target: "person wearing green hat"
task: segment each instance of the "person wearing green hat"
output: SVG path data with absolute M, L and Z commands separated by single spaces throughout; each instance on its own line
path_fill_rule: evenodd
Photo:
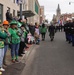
M 20 28 L 21 37 L 20 38 L 21 41 L 20 42 L 19 52 L 19 56 L 22 56 L 22 54 L 26 54 L 24 52 L 25 43 L 26 31 L 24 27 L 24 26 L 23 24 Z
M 17 29 L 17 23 L 14 19 L 12 22 L 11 20 L 9 31 L 11 35 L 10 41 L 11 43 L 11 53 L 12 61 L 13 63 L 18 62 L 18 53 L 20 41 L 20 34 Z

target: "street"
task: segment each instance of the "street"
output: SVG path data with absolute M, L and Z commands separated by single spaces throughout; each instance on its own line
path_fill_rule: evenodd
M 64 32 L 58 32 L 55 34 L 55 38 L 53 42 L 51 42 L 49 37 L 47 33 L 46 38 L 46 40 L 45 41 L 41 41 L 40 45 L 36 45 L 35 49 L 33 49 L 28 58 L 25 64 L 26 64 L 21 74 L 22 75 L 74 75 L 74 47 L 72 47 L 72 45 L 65 41 L 65 37 Z
M 45 1 L 41 0 L 0 0 L 0 70 L 1 74 L 0 75 L 74 75 L 74 9 L 73 11 L 74 4 L 74 0 L 43 0 Z M 45 36 L 46 33 L 46 38 Z M 50 35 L 49 33 L 50 31 Z M 55 33 L 55 37 L 54 35 Z M 54 41 L 53 39 L 54 37 Z

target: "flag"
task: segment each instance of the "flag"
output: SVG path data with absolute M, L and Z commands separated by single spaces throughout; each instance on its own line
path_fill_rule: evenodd
M 58 20 L 58 24 L 60 24 L 60 20 Z
M 18 4 L 23 3 L 23 0 L 16 0 L 17 5 Z

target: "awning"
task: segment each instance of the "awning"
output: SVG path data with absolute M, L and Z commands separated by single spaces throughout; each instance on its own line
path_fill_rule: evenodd
M 31 10 L 25 10 L 27 11 L 22 11 L 22 15 L 24 15 L 26 17 L 31 17 L 35 15 Z M 20 10 L 18 13 L 18 16 L 20 16 Z

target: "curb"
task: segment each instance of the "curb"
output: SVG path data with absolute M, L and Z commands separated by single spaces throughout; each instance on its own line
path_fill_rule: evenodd
M 34 49 L 35 45 L 31 45 L 29 49 L 24 51 L 26 52 L 25 53 L 21 59 L 20 62 L 25 61 L 24 64 L 26 62 L 29 56 L 33 49 Z
M 23 56 L 18 58 L 20 63 L 21 62 L 24 61 L 22 60 L 26 61 L 27 58 L 34 47 L 36 45 L 33 44 L 28 46 L 30 47 L 29 48 L 25 50 L 25 54 L 23 54 Z M 9 49 L 6 56 L 6 61 L 8 64 L 7 65 L 9 66 L 13 64 L 15 64 L 11 62 L 11 53 Z M 25 63 L 26 62 L 24 62 L 24 63 Z
M 21 57 L 19 58 L 19 62 L 18 63 L 11 63 L 6 67 L 8 69 L 5 72 L 3 72 L 3 75 L 5 74 L 8 75 L 9 74 L 10 75 L 10 73 L 9 73 L 9 69 L 10 71 L 13 72 L 13 71 L 11 71 L 11 70 L 15 69 L 17 73 L 20 70 L 18 68 L 19 65 L 23 65 L 22 69 L 23 69 L 23 67 L 25 66 L 25 64 L 30 54 L 35 47 L 35 45 L 30 45 L 28 50 L 27 49 L 25 54 L 23 54 L 23 57 Z M 10 70 L 10 66 L 12 69 Z M 2 71 L 0 75 L 2 75 Z M 17 65 L 14 67 L 14 65 Z M 8 62 L 10 62 L 9 60 Z M 21 73 L 21 70 L 20 73 Z M 20 66 L 21 67 L 21 66 Z

